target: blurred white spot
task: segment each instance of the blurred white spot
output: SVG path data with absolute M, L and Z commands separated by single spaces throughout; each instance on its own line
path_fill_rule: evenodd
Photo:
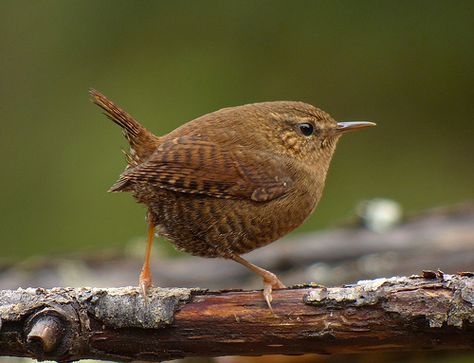
M 399 223 L 402 217 L 402 208 L 400 204 L 390 199 L 378 198 L 361 202 L 357 207 L 356 211 L 366 227 L 371 230 L 377 232 L 384 232 L 390 229 Z

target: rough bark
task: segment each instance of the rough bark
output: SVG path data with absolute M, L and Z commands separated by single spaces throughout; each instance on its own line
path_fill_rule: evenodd
M 0 291 L 0 351 L 2 355 L 22 356 L 66 361 L 84 358 L 119 360 L 163 360 L 192 356 L 251 355 L 283 353 L 287 354 L 406 350 L 474 349 L 474 274 L 445 275 L 440 272 L 425 272 L 423 276 L 384 278 L 363 281 L 342 287 L 300 286 L 274 291 L 273 314 L 268 310 L 259 291 L 220 291 L 216 292 L 194 289 L 152 289 L 147 306 L 136 288 L 84 288 L 24 289 Z

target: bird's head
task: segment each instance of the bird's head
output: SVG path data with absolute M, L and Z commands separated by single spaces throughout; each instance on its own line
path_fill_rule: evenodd
M 312 163 L 319 163 L 324 159 L 329 161 L 335 149 L 336 144 L 341 135 L 364 128 L 375 126 L 375 123 L 365 121 L 337 122 L 327 113 L 307 103 L 288 101 L 277 101 L 252 104 L 243 107 L 248 107 L 249 115 L 245 121 L 248 132 L 253 130 L 254 136 L 261 145 L 265 144 L 272 151 Z

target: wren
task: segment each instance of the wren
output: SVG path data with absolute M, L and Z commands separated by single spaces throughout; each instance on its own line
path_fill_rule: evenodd
M 130 151 L 126 153 L 127 166 L 117 182 L 110 188 L 110 192 L 131 192 L 136 199 L 147 206 L 148 238 L 145 259 L 139 281 L 145 299 L 152 282 L 149 264 L 151 246 L 155 230 L 181 250 L 196 256 L 231 259 L 245 266 L 263 278 L 263 297 L 271 310 L 272 290 L 286 287 L 276 275 L 245 260 L 241 255 L 273 242 L 298 227 L 314 210 L 321 196 L 330 162 L 340 136 L 348 132 L 374 126 L 372 122 L 337 122 L 327 113 L 309 104 L 289 101 L 265 102 L 221 109 L 190 121 L 164 136 L 156 136 L 99 92 L 90 90 L 92 101 L 103 109 L 108 117 L 121 127 L 130 145 Z

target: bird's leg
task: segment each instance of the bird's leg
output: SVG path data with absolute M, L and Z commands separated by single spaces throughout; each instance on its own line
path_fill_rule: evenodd
M 263 293 L 264 298 L 270 310 L 273 312 L 271 304 L 272 300 L 272 288 L 279 289 L 287 287 L 280 281 L 276 275 L 271 272 L 261 268 L 249 262 L 240 256 L 236 254 L 232 254 L 230 258 L 239 263 L 261 276 L 263 279 L 264 284 Z
M 152 287 L 152 276 L 150 270 L 150 257 L 152 244 L 154 236 L 155 226 L 152 219 L 149 215 L 148 222 L 148 229 L 147 244 L 144 262 L 140 275 L 139 280 L 139 285 L 141 289 L 145 302 L 147 302 L 147 293 L 149 288 Z

